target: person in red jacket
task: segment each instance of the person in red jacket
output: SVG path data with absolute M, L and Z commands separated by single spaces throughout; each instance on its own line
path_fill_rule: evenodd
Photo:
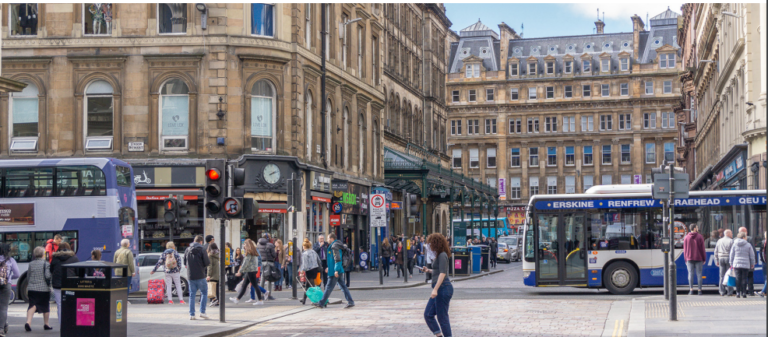
M 55 235 L 53 239 L 49 239 L 47 242 L 45 250 L 46 254 L 46 257 L 49 263 L 52 261 L 53 255 L 53 254 L 59 250 L 59 246 L 62 240 L 61 236 L 57 234 L 58 235 Z
M 706 254 L 703 237 L 699 234 L 699 230 L 697 224 L 690 224 L 690 231 L 684 240 L 684 254 L 688 271 L 689 285 L 689 295 L 693 295 L 693 285 L 696 275 L 698 278 L 698 295 L 702 295 L 702 276 L 703 264 L 706 259 Z

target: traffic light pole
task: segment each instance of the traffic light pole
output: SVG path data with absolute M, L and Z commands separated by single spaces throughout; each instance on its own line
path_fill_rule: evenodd
M 408 215 L 410 207 L 409 197 L 406 191 L 402 189 L 404 211 L 403 209 L 403 237 L 401 241 L 402 248 L 401 249 L 403 256 L 403 260 L 404 264 L 402 266 L 404 277 L 404 283 L 408 283 L 408 267 L 407 238 L 407 229 L 409 225 L 408 221 L 409 221 Z
M 225 295 L 226 294 L 225 261 L 226 259 L 223 257 L 219 259 L 219 281 L 218 283 L 219 293 L 216 297 L 219 301 L 219 305 L 220 323 L 226 323 L 225 316 L 225 308 L 226 304 Z M 224 219 L 220 219 L 220 238 L 222 245 L 223 249 L 225 245 L 225 232 L 226 232 Z M 221 250 L 221 252 L 225 252 L 225 250 Z
M 664 251 L 664 258 L 663 269 L 664 273 L 663 282 L 664 288 L 663 292 L 664 294 L 665 300 L 669 300 L 669 253 L 666 251 Z M 667 210 L 667 203 L 663 200 L 660 201 L 663 203 L 662 212 L 663 210 L 663 215 L 662 219 L 668 219 L 667 218 L 668 215 Z M 666 229 L 666 225 L 662 225 L 662 237 L 667 237 L 667 235 L 670 235 Z M 666 223 L 666 220 L 664 220 L 663 223 Z
M 668 262 L 669 266 L 669 321 L 677 321 L 677 284 L 675 250 L 674 210 L 674 194 L 675 190 L 674 183 L 674 163 L 669 165 L 669 180 L 670 187 L 668 203 L 669 210 L 668 215 L 669 215 L 670 233 L 670 256 L 672 260 Z

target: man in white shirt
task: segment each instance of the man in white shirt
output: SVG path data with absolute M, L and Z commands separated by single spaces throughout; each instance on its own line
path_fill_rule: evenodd
M 436 257 L 434 251 L 429 247 L 428 240 L 428 235 L 424 242 L 425 257 L 425 261 L 427 268 L 431 269 L 432 267 L 432 262 L 434 261 Z M 432 276 L 431 273 L 426 273 L 426 278 L 425 282 L 428 283 L 430 282 Z

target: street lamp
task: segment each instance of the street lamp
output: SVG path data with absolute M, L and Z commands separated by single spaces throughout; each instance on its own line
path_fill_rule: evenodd
M 741 16 L 737 14 L 729 12 L 724 11 L 720 13 L 723 15 L 728 16 L 729 16 L 737 18 L 741 18 Z

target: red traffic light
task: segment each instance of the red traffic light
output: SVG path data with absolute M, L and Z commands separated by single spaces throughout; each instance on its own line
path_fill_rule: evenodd
M 214 168 L 215 169 L 210 169 L 206 171 L 206 177 L 211 180 L 219 180 L 221 176 L 219 170 Z

